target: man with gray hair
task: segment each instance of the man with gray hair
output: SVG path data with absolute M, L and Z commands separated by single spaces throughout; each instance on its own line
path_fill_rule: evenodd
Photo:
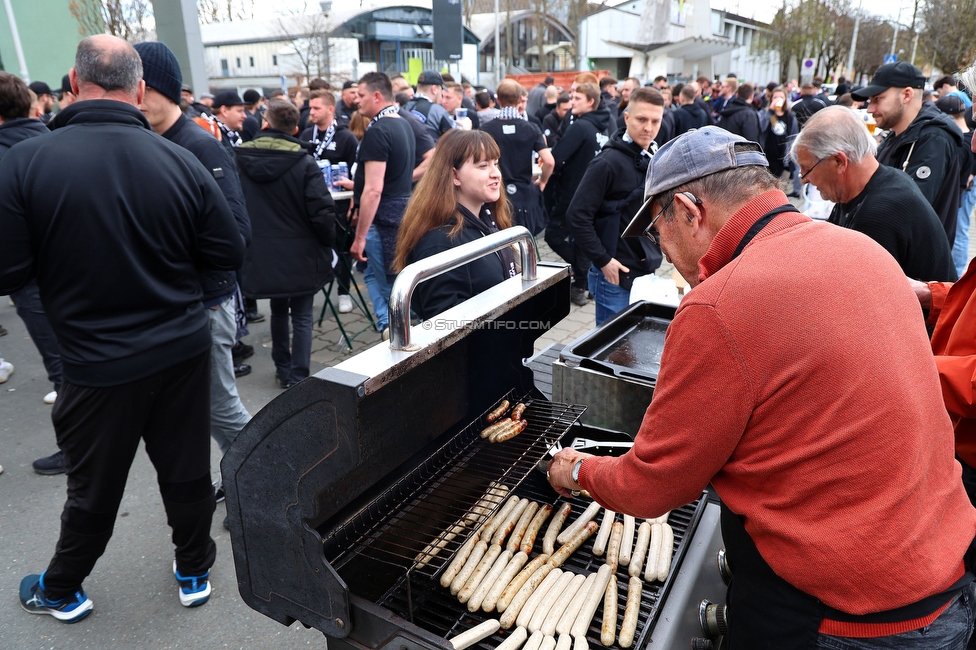
M 668 329 L 657 385 L 631 450 L 619 457 L 595 456 L 564 447 L 548 464 L 549 481 L 562 496 L 585 488 L 602 507 L 643 518 L 657 517 L 698 497 L 710 483 L 722 500 L 722 533 L 734 575 L 729 586 L 729 649 L 799 650 L 813 648 L 964 648 L 976 607 L 976 584 L 962 563 L 976 535 L 976 510 L 969 502 L 953 452 L 953 429 L 945 412 L 939 378 L 915 296 L 894 258 L 864 235 L 810 220 L 791 205 L 770 173 L 760 146 L 710 125 L 684 134 L 664 145 L 649 163 L 643 205 L 622 236 L 647 236 L 660 247 L 694 288 L 682 301 Z M 841 268 L 855 281 L 839 282 L 824 269 Z
M 822 197 L 835 203 L 829 222 L 864 233 L 880 244 L 896 259 L 908 277 L 926 281 L 954 281 L 957 276 L 944 230 L 934 210 L 908 175 L 900 170 L 880 165 L 875 156 L 877 145 L 858 115 L 847 107 L 833 106 L 822 109 L 812 116 L 793 142 L 790 153 L 801 169 L 803 180 L 816 186 Z
M 138 107 L 144 102 L 145 85 L 140 57 L 130 44 L 113 36 L 97 35 L 81 41 L 69 79 L 79 100 L 56 114 L 52 135 L 26 140 L 11 148 L 0 163 L 0 294 L 12 293 L 36 277 L 44 307 L 58 340 L 63 364 L 63 382 L 52 415 L 58 445 L 64 454 L 68 496 L 61 518 L 61 534 L 46 572 L 26 576 L 20 583 L 20 603 L 26 611 L 70 623 L 89 615 L 93 606 L 82 585 L 110 540 L 131 464 L 141 439 L 155 468 L 175 550 L 173 566 L 181 604 L 188 607 L 204 604 L 210 597 L 209 571 L 217 551 L 209 532 L 216 501 L 210 479 L 209 403 L 211 338 L 198 274 L 205 269 L 233 271 L 243 264 L 244 241 L 213 175 L 189 151 L 154 134 Z

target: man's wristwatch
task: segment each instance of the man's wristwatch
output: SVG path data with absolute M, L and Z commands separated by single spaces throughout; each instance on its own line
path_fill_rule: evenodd
M 572 478 L 575 483 L 579 484 L 579 475 L 583 461 L 583 459 L 579 459 L 574 465 L 571 474 Z

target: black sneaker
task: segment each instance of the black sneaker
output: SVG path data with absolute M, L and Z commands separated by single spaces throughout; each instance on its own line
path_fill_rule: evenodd
M 50 615 L 60 621 L 67 623 L 75 623 L 90 614 L 93 608 L 93 604 L 82 589 L 78 591 L 72 596 L 58 600 L 48 599 L 44 594 L 43 581 L 43 574 L 32 574 L 23 578 L 20 584 L 20 601 L 23 609 L 29 613 Z
M 581 307 L 587 305 L 587 293 L 585 290 L 575 287 L 571 287 L 571 302 L 576 305 Z
M 250 365 L 241 363 L 240 365 L 235 365 L 234 369 L 235 377 L 239 378 L 251 374 L 252 368 Z
M 288 389 L 296 385 L 297 382 L 293 382 L 285 380 L 279 376 L 276 375 L 276 382 L 279 388 L 284 389 Z
M 265 321 L 265 316 L 257 311 L 256 311 L 246 313 L 246 318 L 249 323 L 259 323 Z
M 215 497 L 215 502 L 219 503 L 225 500 L 225 494 L 224 490 L 222 486 L 222 481 L 219 477 L 218 480 L 213 482 L 213 485 Z
M 253 356 L 254 352 L 254 347 L 246 344 L 240 341 L 239 341 L 233 346 L 231 351 L 235 366 L 240 365 L 242 361 Z
M 66 471 L 64 460 L 63 452 L 60 450 L 53 455 L 35 460 L 32 465 L 35 472 L 42 475 L 55 475 L 63 473 Z
M 0 336 L 3 336 L 8 334 L 8 330 L 6 330 L 1 324 L 0 327 Z

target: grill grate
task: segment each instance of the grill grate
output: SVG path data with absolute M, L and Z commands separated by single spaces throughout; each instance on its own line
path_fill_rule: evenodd
M 396 567 L 398 577 L 403 573 L 431 577 L 437 574 L 460 546 L 480 525 L 490 513 L 483 514 L 460 530 L 454 539 L 444 540 L 443 547 L 436 555 L 424 553 L 430 543 L 442 540 L 445 533 L 461 521 L 493 485 L 506 487 L 513 492 L 555 442 L 560 439 L 584 411 L 585 407 L 560 404 L 526 396 L 519 400 L 511 392 L 504 397 L 513 405 L 521 400 L 527 406 L 523 417 L 529 425 L 520 435 L 505 443 L 490 443 L 478 435 L 486 425 L 484 414 L 462 430 L 411 472 L 383 492 L 358 514 L 336 529 L 324 540 L 327 559 L 340 571 L 348 563 L 366 559 L 373 575 L 384 573 L 375 563 Z M 337 557 L 329 557 L 333 548 Z
M 472 613 L 435 580 L 416 580 L 407 575 L 378 600 L 379 604 L 417 625 L 446 638 L 450 638 L 491 618 L 497 618 L 499 614 Z M 656 621 L 662 604 L 670 589 L 687 546 L 686 540 L 690 539 L 704 508 L 705 500 L 701 498 L 670 513 L 669 522 L 674 531 L 674 550 L 671 573 L 665 583 L 644 583 L 634 648 L 644 647 Z M 565 500 L 557 497 L 540 472 L 535 472 L 515 492 L 518 496 L 544 503 L 554 504 L 554 510 Z M 577 552 L 573 554 L 561 568 L 579 574 L 595 573 L 606 560 L 591 553 L 595 534 Z M 626 567 L 620 567 L 617 572 L 618 584 L 617 630 L 622 622 L 626 604 L 628 575 Z M 603 647 L 600 639 L 603 607 L 601 599 L 601 605 L 587 633 L 587 639 L 591 648 Z M 582 514 L 590 501 L 579 498 L 568 500 L 573 508 L 566 525 Z M 485 650 L 490 650 L 498 646 L 509 634 L 502 630 L 477 645 Z M 530 558 L 541 552 L 542 536 L 541 531 Z M 616 641 L 612 648 L 619 648 Z

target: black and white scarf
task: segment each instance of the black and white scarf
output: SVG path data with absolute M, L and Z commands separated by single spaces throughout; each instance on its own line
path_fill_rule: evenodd
M 370 124 L 371 125 L 383 117 L 389 115 L 397 114 L 399 110 L 398 106 L 394 104 L 389 106 L 388 106 L 380 111 L 371 119 Z
M 314 151 L 314 158 L 317 160 L 321 159 L 323 153 L 330 142 L 332 142 L 337 126 L 336 120 L 333 120 L 333 122 L 325 132 L 322 140 L 320 142 L 318 139 L 319 130 L 317 125 L 313 126 L 312 142 L 318 144 Z
M 230 130 L 220 119 L 215 117 L 215 120 L 224 138 L 228 140 L 232 147 L 237 147 L 241 145 L 243 141 L 240 135 L 237 131 Z
M 500 109 L 496 119 L 527 119 L 523 115 L 519 113 L 517 107 L 510 107 L 504 107 Z

